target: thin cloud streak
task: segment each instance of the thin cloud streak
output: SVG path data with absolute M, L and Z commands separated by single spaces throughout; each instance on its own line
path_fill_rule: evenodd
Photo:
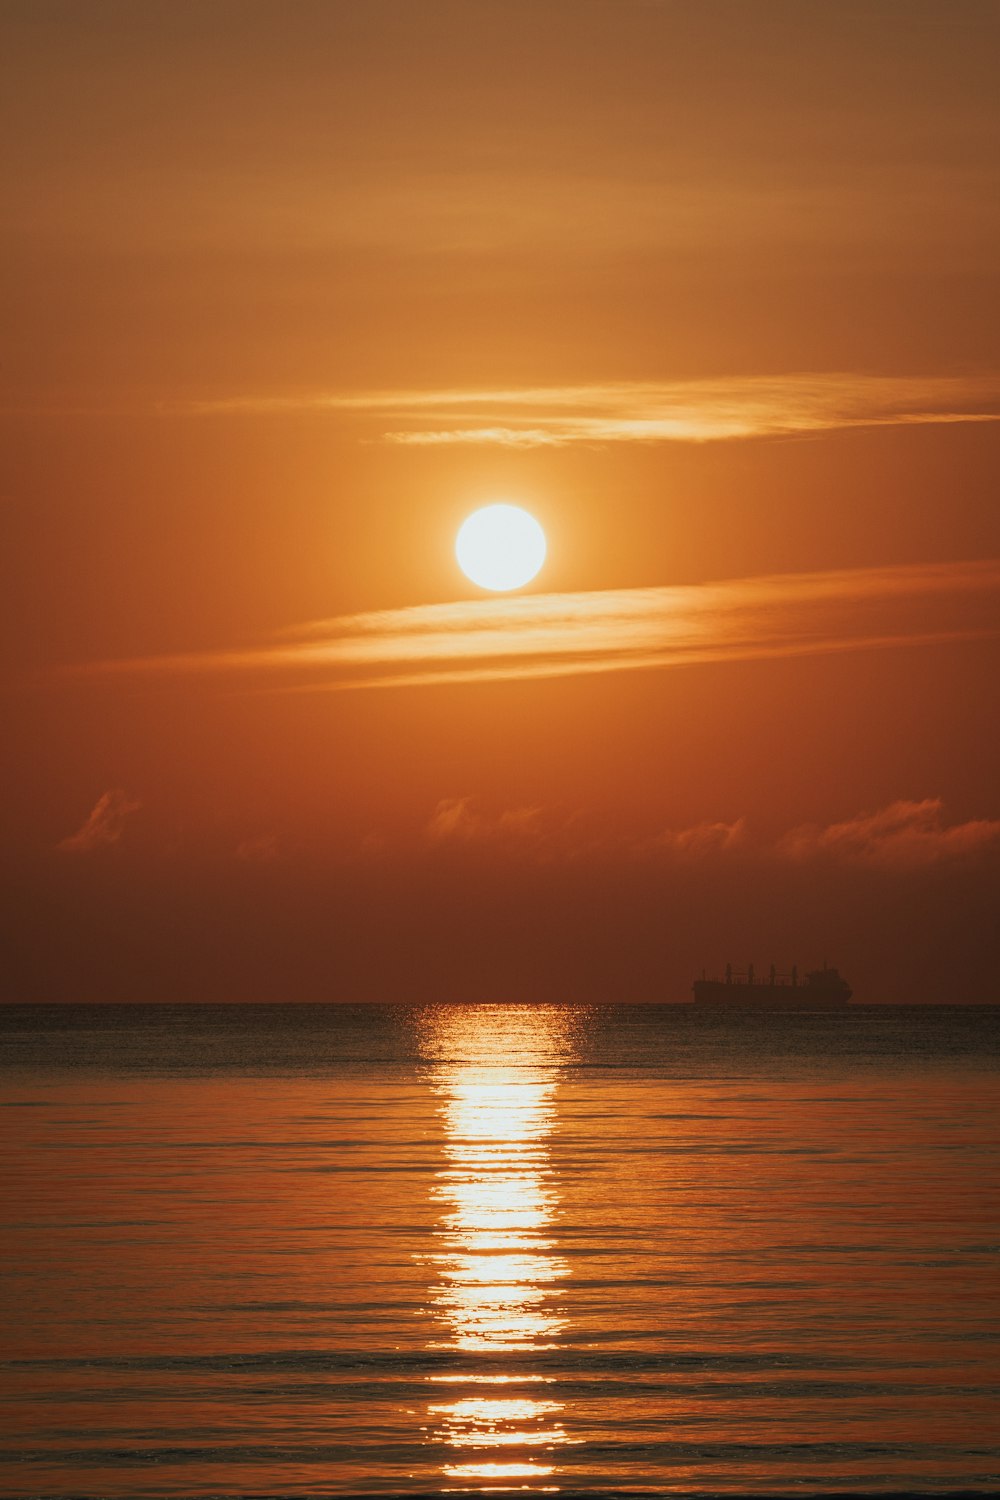
M 513 680 L 809 655 L 991 637 L 999 631 L 1000 561 L 906 566 L 770 576 L 706 584 L 468 600 L 343 616 L 302 625 L 259 647 L 100 663 L 76 670 L 99 676 L 239 677 L 257 686 L 315 691 Z
M 701 442 L 816 433 L 840 428 L 1000 421 L 1000 376 L 956 377 L 881 376 L 835 372 L 657 382 L 626 382 L 508 389 L 315 393 L 270 397 L 239 397 L 190 403 L 169 409 L 202 414 L 289 413 L 313 410 L 367 417 L 394 424 L 377 435 L 386 443 L 419 446 L 474 444 L 526 447 L 564 446 L 579 443 Z

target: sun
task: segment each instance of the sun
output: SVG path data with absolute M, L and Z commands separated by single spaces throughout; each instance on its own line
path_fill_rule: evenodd
M 535 577 L 544 563 L 547 547 L 545 533 L 537 520 L 523 508 L 505 503 L 496 503 L 477 510 L 464 521 L 457 534 L 455 546 L 456 558 L 463 573 L 476 585 L 492 591 L 508 591 L 522 587 Z

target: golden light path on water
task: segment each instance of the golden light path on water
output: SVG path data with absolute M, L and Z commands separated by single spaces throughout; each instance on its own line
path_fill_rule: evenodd
M 568 1018 L 558 1010 L 492 1006 L 477 1008 L 441 1008 L 425 1013 L 424 1052 L 434 1065 L 434 1079 L 445 1136 L 445 1161 L 434 1189 L 439 1214 L 432 1309 L 443 1332 L 430 1345 L 474 1355 L 470 1372 L 431 1377 L 440 1389 L 428 1408 L 431 1437 L 455 1451 L 441 1472 L 454 1488 L 559 1490 L 551 1451 L 570 1441 L 560 1419 L 564 1403 L 543 1397 L 544 1376 L 520 1368 L 518 1356 L 552 1346 L 566 1322 L 559 1311 L 559 1288 L 570 1267 L 558 1254 L 553 1230 L 559 1200 L 547 1143 L 553 1126 L 559 1063 L 569 1051 Z M 448 1384 L 477 1391 L 448 1401 Z

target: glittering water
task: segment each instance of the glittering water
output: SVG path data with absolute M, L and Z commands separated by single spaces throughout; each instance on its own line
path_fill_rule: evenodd
M 56 1496 L 305 1495 L 454 1492 L 750 1494 L 993 1491 L 1000 1487 L 1000 1218 L 997 1163 L 1000 1014 L 988 1009 L 863 1010 L 831 1015 L 715 1016 L 680 1007 L 529 1007 L 41 1008 L 0 1013 L 3 1261 L 0 1494 Z

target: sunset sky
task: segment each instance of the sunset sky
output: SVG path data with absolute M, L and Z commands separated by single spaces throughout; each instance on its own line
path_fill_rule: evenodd
M 863 1001 L 995 999 L 1000 852 L 998 629 L 1000 625 L 1000 114 L 996 85 L 1000 8 L 988 1 L 676 0 L 201 0 L 6 0 L 0 22 L 4 172 L 2 420 L 4 1000 L 682 1000 L 703 967 L 838 963 Z M 460 574 L 454 534 L 471 510 L 499 500 L 530 510 L 549 538 L 546 566 L 524 591 L 490 596 Z

